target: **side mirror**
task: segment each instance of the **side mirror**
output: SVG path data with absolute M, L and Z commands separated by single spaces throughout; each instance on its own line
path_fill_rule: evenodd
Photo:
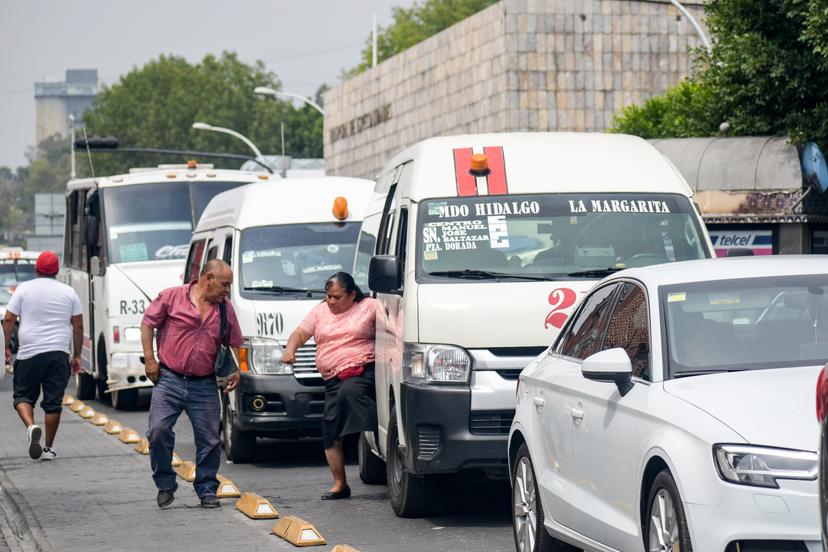
M 94 256 L 90 258 L 90 274 L 97 276 L 104 276 L 106 271 L 106 267 L 102 262 L 99 256 Z
M 373 256 L 370 262 L 368 278 L 369 282 L 369 288 L 373 291 L 380 293 L 393 293 L 398 291 L 401 286 L 401 267 L 398 257 L 386 255 Z
M 85 239 L 87 248 L 91 250 L 97 246 L 98 236 L 98 223 L 97 218 L 93 215 L 86 215 L 85 220 Z
M 613 348 L 596 353 L 584 359 L 581 370 L 584 377 L 594 381 L 615 383 L 621 396 L 625 396 L 633 387 L 632 379 L 632 365 L 629 357 L 623 348 Z

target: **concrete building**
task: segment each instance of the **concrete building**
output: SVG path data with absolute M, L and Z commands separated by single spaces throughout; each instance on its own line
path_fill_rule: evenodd
M 91 106 L 98 89 L 98 82 L 97 69 L 71 69 L 66 71 L 65 82 L 51 82 L 35 83 L 36 119 L 36 141 L 38 143 L 55 134 L 69 135 L 69 116 L 73 115 L 77 124 L 81 124 L 83 112 Z
M 667 0 L 503 0 L 370 69 L 325 93 L 324 152 L 327 174 L 372 178 L 386 160 L 412 143 L 433 136 L 468 133 L 518 131 L 603 131 L 611 125 L 613 116 L 625 106 L 642 101 L 680 82 L 691 70 L 690 50 L 702 43 L 689 21 Z M 703 0 L 682 0 L 696 19 L 703 20 Z

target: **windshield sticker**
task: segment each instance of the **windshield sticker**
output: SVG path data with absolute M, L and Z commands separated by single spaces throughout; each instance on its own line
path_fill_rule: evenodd
M 428 223 L 422 230 L 424 251 L 438 251 L 473 249 L 477 249 L 476 242 L 489 241 L 490 233 L 485 221 L 481 220 L 459 220 Z
M 118 235 L 132 233 L 165 231 L 186 230 L 191 230 L 192 228 L 189 221 L 178 221 L 174 222 L 153 222 L 147 223 L 110 226 L 110 239 L 117 239 Z
M 686 301 L 686 292 L 673 292 L 669 293 L 667 299 L 668 303 L 677 302 L 682 302 Z
M 424 252 L 424 259 L 428 261 L 433 261 L 438 260 L 439 256 L 438 252 L 433 250 L 429 250 Z
M 255 280 L 250 283 L 250 287 L 257 288 L 269 288 L 274 286 L 274 282 L 271 280 Z
M 242 263 L 247 264 L 253 262 L 257 258 L 280 257 L 282 256 L 282 251 L 275 249 L 269 249 L 271 250 L 250 251 L 246 251 L 242 252 Z
M 709 297 L 709 305 L 729 305 L 740 304 L 740 295 L 735 292 L 731 293 L 711 294 Z
M 500 249 L 509 248 L 508 231 L 508 227 L 505 216 L 489 216 L 488 219 L 489 229 L 490 247 L 494 249 Z
M 306 267 L 301 270 L 302 274 L 309 274 L 321 272 L 334 272 L 342 270 L 343 266 L 340 264 L 329 264 L 312 267 Z
M 329 244 L 326 249 L 330 254 L 334 254 L 338 253 L 340 249 L 338 245 L 334 244 Z
M 183 244 L 179 245 L 167 245 L 163 246 L 157 250 L 154 255 L 154 259 L 186 259 L 188 254 L 189 246 L 188 244 Z
M 147 244 L 143 242 L 139 243 L 119 245 L 118 248 L 120 258 L 122 262 L 128 262 L 145 261 L 149 259 L 148 255 Z
M 658 200 L 604 200 L 569 200 L 568 202 L 571 213 L 589 213 L 593 212 L 600 213 L 615 213 L 619 212 L 628 213 L 671 213 L 666 201 Z
M 428 216 L 441 216 L 442 211 L 446 208 L 447 204 L 446 202 L 433 202 L 429 204 L 428 211 Z

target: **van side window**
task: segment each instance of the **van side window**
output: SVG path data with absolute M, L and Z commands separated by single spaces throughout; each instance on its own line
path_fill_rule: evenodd
M 395 249 L 395 253 L 399 260 L 404 275 L 406 251 L 407 225 L 408 219 L 408 208 L 405 207 L 400 208 L 399 222 L 397 230 Z
M 232 235 L 228 235 L 225 240 L 223 251 L 222 258 L 225 262 L 232 266 L 232 242 L 233 240 Z
M 390 239 L 393 228 L 393 219 L 395 207 L 396 183 L 390 187 L 381 218 L 380 227 L 378 233 L 378 242 L 376 250 L 376 254 L 381 255 L 385 255 L 389 253 Z
M 216 244 L 217 245 L 213 245 L 209 248 L 205 262 L 212 260 L 217 258 L 218 254 L 218 245 Z
M 82 226 L 84 206 L 84 190 L 76 190 L 71 193 L 67 199 L 67 219 L 68 231 L 66 236 L 67 250 L 66 263 L 73 268 L 82 270 L 85 266 L 84 257 Z
M 375 253 L 379 223 L 381 218 L 381 214 L 375 214 L 367 217 L 363 220 L 360 233 L 357 244 L 353 270 L 353 277 L 356 283 L 366 294 L 369 290 L 368 283 L 368 273 L 371 259 Z
M 201 262 L 200 262 L 205 248 L 206 240 L 202 239 L 194 242 L 191 245 L 187 260 L 184 278 L 184 284 L 188 283 L 198 278 Z

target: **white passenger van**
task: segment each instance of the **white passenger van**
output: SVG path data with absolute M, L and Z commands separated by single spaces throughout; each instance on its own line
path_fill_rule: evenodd
M 325 388 L 316 367 L 316 347 L 312 341 L 298 349 L 294 365 L 281 364 L 281 354 L 289 336 L 314 306 L 325 298 L 324 284 L 334 272 L 351 270 L 361 221 L 374 187 L 373 181 L 338 177 L 287 178 L 273 184 L 252 184 L 216 196 L 207 207 L 192 237 L 184 281 L 194 280 L 207 260 L 219 258 L 229 263 L 234 271 L 234 281 L 230 298 L 238 317 L 245 342 L 241 350 L 241 380 L 237 389 L 222 398 L 223 444 L 227 458 L 236 462 L 249 462 L 255 457 L 256 436 L 273 437 L 320 436 Z
M 516 384 L 521 369 L 551 344 L 581 296 L 600 278 L 622 268 L 713 256 L 711 242 L 692 201 L 692 191 L 672 165 L 644 140 L 623 135 L 555 133 L 469 135 L 428 139 L 407 149 L 388 162 L 377 179 L 375 192 L 362 226 L 354 271 L 359 284 L 373 290 L 381 304 L 376 327 L 376 384 L 379 430 L 360 437 L 360 477 L 367 482 L 387 481 L 392 508 L 400 516 L 426 515 L 436 491 L 432 475 L 481 468 L 489 477 L 504 477 L 507 466 L 506 440 L 515 409 Z
M 199 165 L 192 161 L 186 165 L 163 165 L 149 169 L 131 169 L 128 174 L 72 180 L 67 183 L 63 267 L 59 278 L 76 290 L 83 306 L 84 338 L 81 363 L 84 370 L 76 376 L 77 395 L 84 400 L 93 399 L 97 391 L 101 400 L 111 399 L 116 409 L 130 409 L 136 406 L 139 388 L 153 385 L 145 376 L 139 326 L 145 309 L 162 289 L 180 284 L 192 230 L 210 199 L 220 192 L 259 180 L 279 178 L 247 171 L 214 169 L 211 165 Z

